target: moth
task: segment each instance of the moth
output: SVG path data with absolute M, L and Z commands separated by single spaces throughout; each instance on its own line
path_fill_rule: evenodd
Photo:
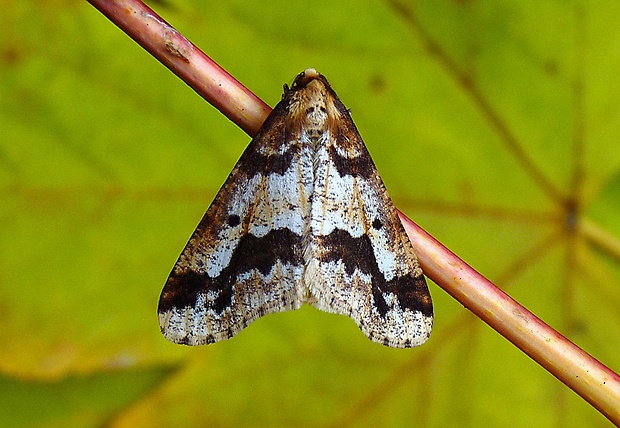
M 420 266 L 400 219 L 350 114 L 324 77 L 313 69 L 307 69 L 296 77 L 290 89 L 285 84 L 282 98 L 248 146 L 220 190 L 181 254 L 162 291 L 158 309 L 161 331 L 167 339 L 180 344 L 193 345 L 212 343 L 230 338 L 256 319 L 266 314 L 296 309 L 305 303 L 327 312 L 348 315 L 372 341 L 388 346 L 402 348 L 420 345 L 429 338 L 433 322 L 432 301 Z

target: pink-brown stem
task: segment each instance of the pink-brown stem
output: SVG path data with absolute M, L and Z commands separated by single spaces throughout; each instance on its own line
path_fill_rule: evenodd
M 402 221 L 415 249 L 425 274 L 463 305 L 586 400 L 616 424 L 620 423 L 620 377 L 541 320 L 468 265 L 403 214 L 399 213 Z
M 546 324 L 486 279 L 401 213 L 401 219 L 414 246 L 425 274 L 448 293 L 591 404 L 616 425 L 620 425 L 620 377 Z M 208 101 L 251 136 L 256 134 L 270 110 L 268 106 L 215 63 L 144 4 L 136 0 L 87 0 L 94 6 Z
M 271 110 L 269 106 L 225 71 L 211 59 L 141 1 L 129 0 L 87 0 L 133 39 L 191 87 L 201 96 L 250 135 L 255 135 L 263 122 Z

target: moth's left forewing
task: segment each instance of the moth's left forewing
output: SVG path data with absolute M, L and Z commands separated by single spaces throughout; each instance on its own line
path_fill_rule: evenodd
M 192 345 L 212 343 L 232 337 L 257 318 L 265 314 L 298 308 L 303 300 L 299 289 L 303 270 L 302 247 L 306 221 L 306 210 L 312 164 L 306 148 L 293 138 L 288 127 L 288 104 L 285 98 L 273 111 L 259 132 L 246 149 L 204 216 L 175 265 L 162 291 L 158 310 L 161 329 L 166 338 L 177 343 Z
M 329 86 L 330 101 L 339 117 L 317 154 L 311 224 L 314 260 L 310 262 L 308 273 L 314 281 L 307 281 L 314 300 L 310 302 L 322 310 L 348 315 L 358 324 L 363 332 L 373 341 L 394 347 L 408 347 L 420 345 L 428 339 L 432 328 L 433 314 L 431 298 L 425 280 L 409 239 L 373 162 L 348 112 Z

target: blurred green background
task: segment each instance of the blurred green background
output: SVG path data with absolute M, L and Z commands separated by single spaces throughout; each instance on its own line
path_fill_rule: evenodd
M 174 261 L 250 139 L 83 0 L 0 1 L 0 23 L 0 427 L 395 426 L 521 426 L 554 427 L 610 426 L 607 420 L 431 282 L 436 312 L 435 331 L 426 345 L 412 350 L 393 350 L 369 342 L 349 319 L 309 309 L 263 317 L 230 341 L 193 349 L 168 343 L 159 332 L 156 311 L 159 294 Z M 336 1 L 293 2 L 169 0 L 149 3 L 159 14 L 273 107 L 280 98 L 282 85 L 309 66 L 325 74 L 353 116 L 397 206 L 466 261 L 547 322 L 611 368 L 619 371 L 620 303 L 620 78 L 620 6 L 619 2 L 430 0 Z

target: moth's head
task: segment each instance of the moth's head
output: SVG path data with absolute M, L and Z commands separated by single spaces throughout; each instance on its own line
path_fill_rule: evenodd
M 289 99 L 290 117 L 294 128 L 305 131 L 310 138 L 317 138 L 334 127 L 340 117 L 340 113 L 335 105 L 335 101 L 336 97 L 325 77 L 312 68 L 308 68 L 298 75 L 295 79 L 290 90 L 285 91 L 284 97 Z
M 293 89 L 303 88 L 311 81 L 315 79 L 322 79 L 327 85 L 327 79 L 319 73 L 313 68 L 308 68 L 299 74 L 297 76 L 294 80 L 292 85 Z

